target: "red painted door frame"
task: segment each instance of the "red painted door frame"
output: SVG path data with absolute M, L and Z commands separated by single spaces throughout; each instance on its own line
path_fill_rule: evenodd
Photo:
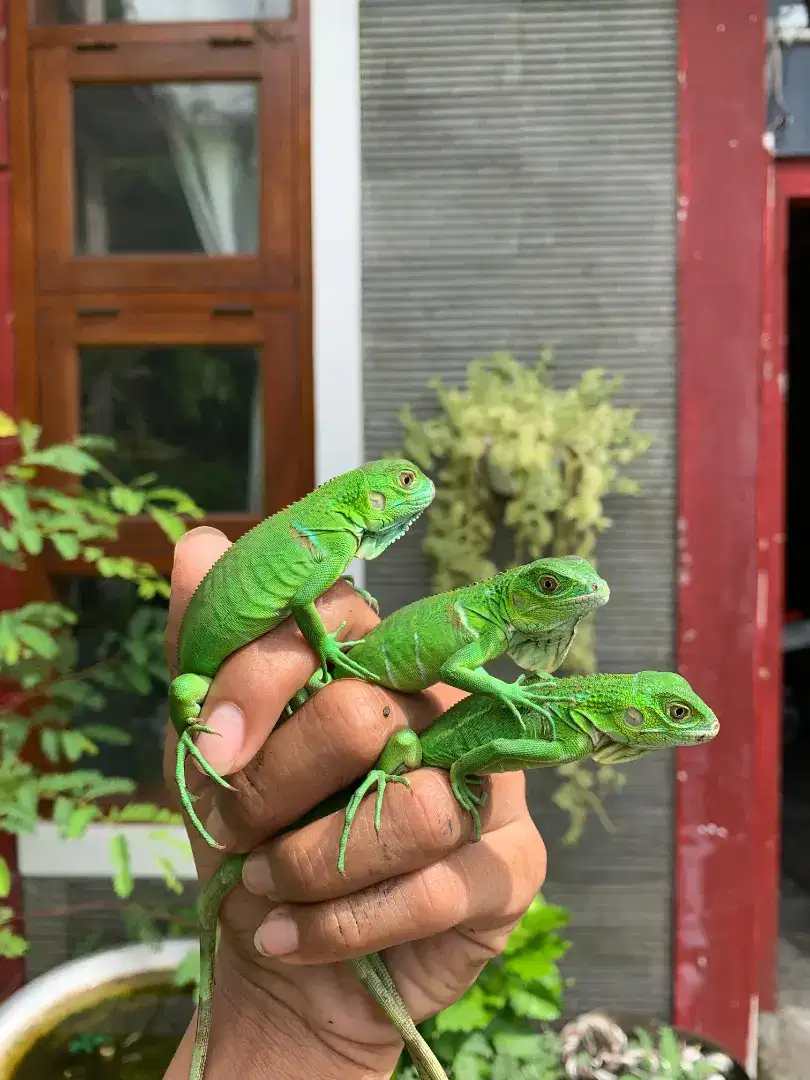
M 750 1067 L 755 1061 L 762 969 L 768 946 L 763 937 L 767 913 L 775 911 L 773 804 L 778 795 L 778 738 L 760 739 L 765 697 L 773 709 L 775 671 L 767 672 L 763 661 L 782 625 L 766 622 L 777 594 L 762 596 L 765 555 L 758 543 L 763 522 L 758 499 L 761 408 L 766 396 L 763 376 L 770 359 L 763 334 L 766 197 L 770 161 L 763 144 L 766 0 L 679 0 L 678 319 L 679 323 L 677 664 L 720 716 L 722 733 L 710 746 L 678 752 L 676 759 L 676 836 L 673 1018 L 676 1024 L 716 1040 Z M 767 792 L 762 814 L 756 805 L 760 793 Z
M 788 384 L 788 271 L 790 206 L 795 202 L 810 203 L 810 158 L 769 160 L 765 227 L 763 351 L 759 428 L 760 434 L 758 481 L 758 590 L 760 599 L 756 705 L 757 727 L 755 799 L 759 829 L 758 844 L 761 861 L 757 881 L 760 898 L 758 925 L 758 955 L 761 1010 L 773 1013 L 777 1006 L 777 946 L 779 930 L 782 698 L 782 660 L 781 635 L 784 618 L 784 602 L 786 497 L 785 493 L 787 429 L 785 401 Z

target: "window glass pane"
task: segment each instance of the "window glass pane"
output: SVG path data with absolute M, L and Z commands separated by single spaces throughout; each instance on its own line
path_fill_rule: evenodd
M 142 784 L 163 786 L 162 769 L 162 752 L 167 715 L 167 673 L 166 680 L 150 677 L 150 689 L 141 694 L 131 688 L 103 687 L 102 692 L 106 700 L 102 710 L 77 709 L 72 721 L 75 727 L 101 724 L 117 728 L 131 737 L 130 744 L 121 746 L 99 744 L 99 754 L 82 760 L 77 766 L 98 769 L 110 776 L 122 776 Z M 54 578 L 58 601 L 72 610 L 77 617 L 74 633 L 77 649 L 76 670 L 84 670 L 100 662 L 113 672 L 133 615 L 147 602 L 138 598 L 136 589 L 131 583 L 116 579 L 60 577 Z M 154 612 L 154 627 L 165 626 L 166 600 L 156 599 L 147 603 Z M 149 661 L 165 666 L 158 642 L 149 638 Z
M 160 484 L 179 488 L 189 493 L 206 512 L 245 512 L 261 515 L 263 507 L 263 422 L 257 349 L 245 347 L 182 346 L 178 347 L 138 346 L 79 349 L 82 432 L 112 437 L 118 442 L 118 455 L 107 464 L 125 483 L 147 473 L 155 473 Z
M 253 82 L 171 83 L 127 85 L 74 85 L 76 206 L 75 211 L 75 248 L 78 255 L 199 253 L 215 256 L 255 254 L 258 246 L 258 216 L 257 86 Z
M 292 0 L 31 0 L 32 19 L 38 24 L 78 24 L 119 22 L 140 23 L 155 23 L 201 21 L 285 19 L 291 16 Z

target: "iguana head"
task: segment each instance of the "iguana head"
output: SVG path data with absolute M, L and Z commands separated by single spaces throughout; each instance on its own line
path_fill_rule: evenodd
M 577 625 L 584 616 L 607 603 L 610 596 L 610 588 L 588 561 L 577 556 L 542 558 L 519 569 L 509 580 L 505 598 L 506 616 L 516 632 L 510 644 L 509 653 L 519 666 L 535 671 L 553 671 L 561 664 L 572 642 Z
M 593 699 L 588 703 L 588 693 L 583 693 L 583 705 L 574 706 L 584 714 L 596 729 L 598 737 L 592 757 L 600 764 L 614 764 L 636 759 L 654 750 L 667 747 L 697 745 L 713 739 L 719 731 L 719 720 L 681 675 L 669 672 L 644 671 L 636 674 L 596 676 L 582 680 L 583 685 L 593 684 Z
M 435 494 L 433 482 L 412 462 L 402 459 L 383 459 L 368 463 L 355 471 L 346 490 L 343 511 L 360 531 L 360 542 L 356 557 L 366 560 L 374 559 L 404 534 L 431 502 Z

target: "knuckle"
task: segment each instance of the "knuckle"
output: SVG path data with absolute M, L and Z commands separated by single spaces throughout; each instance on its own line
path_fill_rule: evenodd
M 364 765 L 377 758 L 391 731 L 390 716 L 384 716 L 385 699 L 383 694 L 375 688 L 357 680 L 339 679 L 318 692 L 311 701 L 311 707 L 329 749 L 337 752 L 357 765 Z
M 404 813 L 397 818 L 400 830 L 406 830 L 413 842 L 428 854 L 448 852 L 456 848 L 465 837 L 465 829 L 460 816 L 460 807 L 449 786 L 446 776 L 438 770 L 426 769 L 412 781 L 411 797 L 405 805 Z
M 324 892 L 325 885 L 331 878 L 331 867 L 326 866 L 322 846 L 303 843 L 300 836 L 294 835 L 288 838 L 284 838 L 271 847 L 270 853 L 273 879 L 282 897 L 294 901 L 303 902 L 319 898 Z
M 360 915 L 358 911 L 359 906 L 353 897 L 347 900 L 332 903 L 327 906 L 320 921 L 320 935 L 326 948 L 333 956 L 345 952 L 355 952 L 364 948 L 369 938 L 368 931 L 368 920 Z
M 462 875 L 451 872 L 447 864 L 441 862 L 432 865 L 420 873 L 414 882 L 409 898 L 412 916 L 418 923 L 421 931 L 429 933 L 438 933 L 450 928 L 460 922 L 466 914 L 469 904 L 469 888 Z

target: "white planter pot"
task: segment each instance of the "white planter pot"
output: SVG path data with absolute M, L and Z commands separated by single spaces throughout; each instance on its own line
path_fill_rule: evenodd
M 13 1080 L 16 1069 L 35 1043 L 69 1017 L 111 998 L 125 996 L 140 988 L 172 985 L 175 969 L 197 944 L 196 939 L 188 937 L 164 942 L 158 946 L 132 945 L 103 951 L 68 962 L 36 978 L 12 995 L 0 1008 L 0 1080 Z

